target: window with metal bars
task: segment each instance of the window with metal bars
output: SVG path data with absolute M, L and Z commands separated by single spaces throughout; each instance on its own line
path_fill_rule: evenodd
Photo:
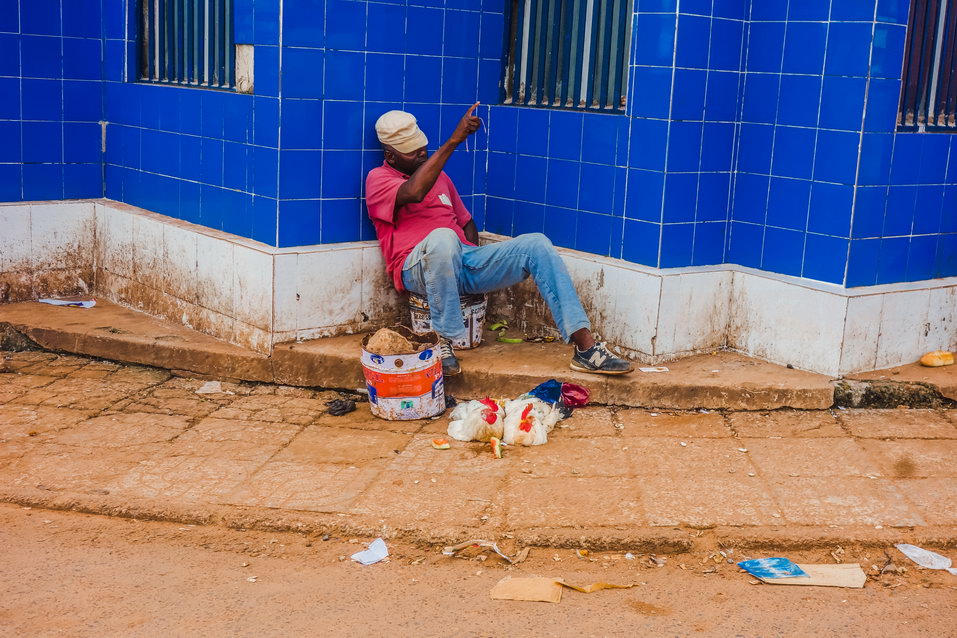
M 905 130 L 924 130 L 957 131 L 957 0 L 913 0 L 911 4 L 906 39 L 901 98 L 898 116 L 898 127 Z
M 224 89 L 232 89 L 235 85 L 235 52 L 233 28 L 233 0 L 140 0 L 140 46 L 139 77 L 141 81 Z
M 507 56 L 503 82 L 504 104 L 619 112 L 625 110 L 628 67 L 627 63 L 631 29 L 631 0 L 512 0 L 507 34 Z

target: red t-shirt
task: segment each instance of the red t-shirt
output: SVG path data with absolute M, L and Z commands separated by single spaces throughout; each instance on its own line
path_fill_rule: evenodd
M 421 202 L 407 204 L 395 212 L 395 200 L 398 189 L 410 177 L 385 163 L 374 169 L 366 177 L 366 202 L 369 216 L 375 227 L 387 270 L 392 277 L 396 289 L 403 292 L 402 267 L 409 253 L 432 231 L 439 228 L 450 228 L 454 230 L 463 244 L 474 245 L 466 239 L 463 228 L 472 218 L 462 201 L 451 180 L 444 171 L 440 174 L 432 188 Z

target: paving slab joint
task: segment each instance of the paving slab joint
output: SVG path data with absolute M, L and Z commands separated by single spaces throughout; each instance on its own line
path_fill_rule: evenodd
M 0 350 L 11 352 L 18 352 L 43 350 L 45 349 L 9 323 L 0 322 Z
M 861 380 L 841 379 L 834 382 L 834 407 L 853 408 L 892 409 L 904 406 L 911 408 L 951 408 L 957 406 L 957 402 L 943 396 L 939 388 L 934 384 L 914 381 L 904 382 L 889 380 Z

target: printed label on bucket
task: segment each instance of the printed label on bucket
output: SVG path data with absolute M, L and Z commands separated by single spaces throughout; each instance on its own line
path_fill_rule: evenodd
M 384 398 L 418 397 L 427 394 L 431 394 L 433 386 L 437 378 L 441 377 L 442 373 L 441 360 L 436 360 L 435 364 L 426 369 L 412 372 L 405 372 L 401 374 L 388 373 L 365 368 L 364 373 L 368 385 L 375 388 L 377 397 Z

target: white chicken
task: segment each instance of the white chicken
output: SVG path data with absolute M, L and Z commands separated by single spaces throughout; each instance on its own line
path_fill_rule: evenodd
M 475 400 L 457 405 L 451 413 L 448 429 L 448 435 L 456 440 L 465 441 L 478 441 L 487 442 L 493 437 L 499 438 L 503 437 L 504 410 L 499 402 L 488 398 L 481 400 Z
M 563 416 L 557 405 L 547 403 L 533 397 L 508 401 L 505 405 L 505 412 L 503 441 L 508 445 L 540 445 L 547 442 L 547 436 Z

